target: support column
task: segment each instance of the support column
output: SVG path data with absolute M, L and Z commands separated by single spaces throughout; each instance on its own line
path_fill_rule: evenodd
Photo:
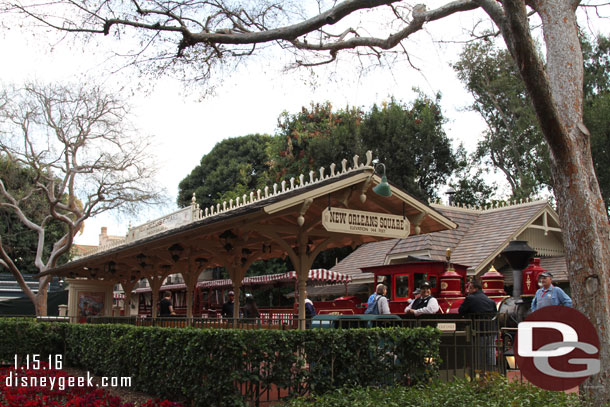
M 193 304 L 194 292 L 198 278 L 203 268 L 194 265 L 189 260 L 186 266 L 186 270 L 181 271 L 181 274 L 185 282 L 186 288 L 186 317 L 189 319 L 193 318 Z
M 171 268 L 168 266 L 162 266 L 163 271 L 156 267 L 155 267 L 153 275 L 147 277 L 152 291 L 151 317 L 156 320 L 157 314 L 157 304 L 159 300 L 159 292 L 163 282 L 170 273 Z
M 298 254 L 298 264 L 295 265 L 297 275 L 298 287 L 298 309 L 299 329 L 302 330 L 306 329 L 305 312 L 305 295 L 308 276 L 310 268 L 313 262 L 313 258 L 307 254 L 307 244 L 308 240 L 307 235 L 299 233 L 298 240 L 298 246 L 297 250 Z
M 131 316 L 131 303 L 132 291 L 136 284 L 137 280 L 132 281 L 130 280 L 121 280 L 120 283 L 123 289 L 124 293 L 124 316 L 128 317 Z

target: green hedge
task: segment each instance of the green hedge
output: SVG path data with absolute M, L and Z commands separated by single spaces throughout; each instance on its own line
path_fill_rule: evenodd
M 589 405 L 585 402 L 581 402 L 575 394 L 568 394 L 543 390 L 536 387 L 518 382 L 508 383 L 506 377 L 497 375 L 491 375 L 481 380 L 455 380 L 451 382 L 435 382 L 426 386 L 405 387 L 399 386 L 380 388 L 343 388 L 315 397 L 306 397 L 287 402 L 285 407 L 425 407 L 437 407 L 441 406 L 462 407 L 484 406 L 489 407 L 541 407 L 545 406 L 562 407 L 583 407 Z
M 426 361 L 439 361 L 440 332 L 431 328 L 348 329 L 317 329 L 302 331 L 189 329 L 180 329 L 118 325 L 54 324 L 0 320 L 0 358 L 12 359 L 14 354 L 64 354 L 66 365 L 84 368 L 102 376 L 132 377 L 132 388 L 168 399 L 192 401 L 194 405 L 209 406 L 237 406 L 245 404 L 245 399 L 254 399 L 255 386 L 245 384 L 259 384 L 264 388 L 272 385 L 288 389 L 294 394 L 319 394 L 343 386 L 380 386 L 398 384 L 411 385 L 428 381 L 435 376 L 438 370 L 435 364 Z

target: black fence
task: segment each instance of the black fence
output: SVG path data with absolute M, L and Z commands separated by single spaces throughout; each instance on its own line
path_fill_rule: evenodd
M 430 326 L 438 329 L 442 332 L 440 350 L 440 375 L 442 380 L 450 380 L 455 377 L 473 377 L 489 372 L 506 373 L 514 359 L 511 348 L 514 334 L 514 329 L 504 327 L 503 314 L 475 315 L 465 318 L 461 318 L 454 315 L 431 315 L 417 318 L 399 315 L 366 315 L 319 315 L 305 322 L 307 329 L 336 329 L 402 327 L 423 327 Z M 300 320 L 294 315 L 292 318 L 259 318 L 255 319 L 235 318 L 191 318 L 177 317 L 159 318 L 119 317 L 89 317 L 88 323 L 122 323 L 141 326 L 180 327 L 233 329 L 298 329 Z

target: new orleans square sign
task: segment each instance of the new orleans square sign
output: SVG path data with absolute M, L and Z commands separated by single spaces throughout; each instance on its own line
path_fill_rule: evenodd
M 410 224 L 408 219 L 404 216 L 353 210 L 332 207 L 328 207 L 322 213 L 322 224 L 327 231 L 334 232 L 379 236 L 390 238 L 404 238 L 408 236 L 410 231 Z

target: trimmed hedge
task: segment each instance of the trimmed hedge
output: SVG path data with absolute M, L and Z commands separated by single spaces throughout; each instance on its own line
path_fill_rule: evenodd
M 0 359 L 12 360 L 15 354 L 63 354 L 66 365 L 84 368 L 102 376 L 132 377 L 132 387 L 160 397 L 176 400 L 187 400 L 202 406 L 238 406 L 253 398 L 256 387 L 249 384 L 289 389 L 292 394 L 319 394 L 343 386 L 381 386 L 398 384 L 411 385 L 428 381 L 436 375 L 439 367 L 426 361 L 439 361 L 440 332 L 432 328 L 342 329 L 317 329 L 302 331 L 251 330 L 181 329 L 119 325 L 55 324 L 5 320 L 0 320 Z
M 590 405 L 579 400 L 577 395 L 548 391 L 526 384 L 518 382 L 508 383 L 506 377 L 498 375 L 491 375 L 479 380 L 469 380 L 457 379 L 451 382 L 435 382 L 425 386 L 406 387 L 400 386 L 381 388 L 343 388 L 315 397 L 308 397 L 292 400 L 286 403 L 285 407 L 399 407 L 437 407 L 441 406 L 462 407 L 482 406 L 489 407 L 524 407 L 528 406 L 535 407 L 551 406 L 556 407 L 582 407 Z

